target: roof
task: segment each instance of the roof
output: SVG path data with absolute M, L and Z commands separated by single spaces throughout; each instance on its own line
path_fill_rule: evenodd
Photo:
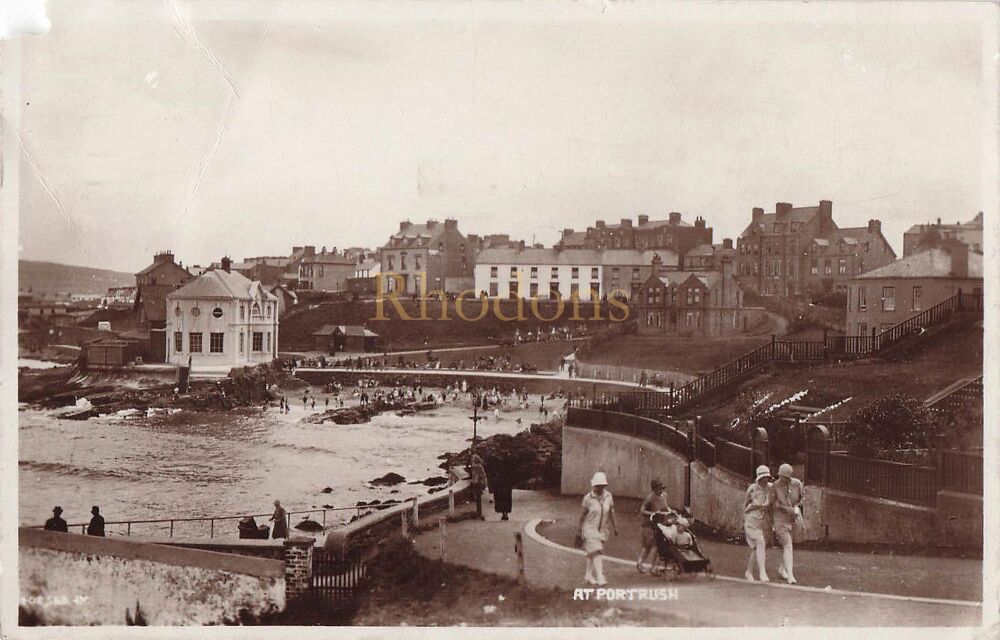
M 356 261 L 341 254 L 329 253 L 321 253 L 310 257 L 305 258 L 301 261 L 305 264 L 329 264 L 350 265 L 352 266 L 356 264 Z
M 250 300 L 254 298 L 257 291 L 264 299 L 277 300 L 275 296 L 262 287 L 259 282 L 250 280 L 238 272 L 227 272 L 221 269 L 215 269 L 205 273 L 167 296 L 168 299 L 217 299 L 221 298 Z
M 378 334 L 363 327 L 358 325 L 325 325 L 311 335 L 316 336 L 327 336 L 339 333 L 346 336 L 359 337 L 378 337 Z
M 782 222 L 791 222 L 806 223 L 819 213 L 819 206 L 811 206 L 807 207 L 792 207 Z M 777 217 L 776 213 L 765 213 L 755 222 L 751 221 L 740 235 L 740 237 L 744 237 L 749 234 L 750 230 L 755 226 L 765 229 L 777 222 Z
M 663 265 L 676 266 L 680 263 L 678 253 L 668 249 L 648 250 L 643 251 L 626 249 L 605 249 L 601 254 L 601 264 L 613 266 L 628 266 L 651 265 L 654 256 L 658 254 Z
M 698 256 L 712 256 L 715 252 L 715 246 L 711 244 L 701 244 L 689 249 L 685 256 L 685 257 Z M 719 248 L 721 249 L 721 244 Z
M 723 275 L 719 272 L 714 271 L 706 272 L 677 271 L 675 272 L 665 272 L 657 277 L 664 284 L 670 286 L 678 286 L 683 284 L 693 278 L 706 288 L 712 288 Z
M 590 249 L 567 249 L 559 251 L 552 248 L 525 248 L 521 250 L 511 247 L 492 247 L 481 250 L 476 258 L 476 264 L 514 264 L 537 265 L 601 265 L 601 251 Z
M 973 218 L 967 222 L 963 223 L 949 224 L 945 223 L 939 225 L 935 223 L 916 224 L 910 227 L 906 234 L 915 234 L 920 233 L 934 229 L 974 229 L 983 230 L 983 215 L 981 211 Z
M 948 251 L 934 248 L 902 258 L 884 266 L 859 275 L 854 279 L 907 278 L 954 278 L 952 271 L 952 256 Z M 969 251 L 968 256 L 968 278 L 983 278 L 983 256 Z
M 145 268 L 135 274 L 137 276 L 149 274 L 162 268 L 167 268 L 171 267 L 177 270 L 185 273 L 189 273 L 187 270 L 171 260 L 154 261 L 154 262 Z

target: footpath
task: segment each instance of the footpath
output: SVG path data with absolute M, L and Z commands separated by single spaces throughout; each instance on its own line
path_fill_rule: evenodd
M 702 574 L 681 577 L 673 581 L 638 573 L 634 565 L 639 546 L 638 501 L 616 499 L 620 535 L 608 542 L 604 566 L 610 589 L 669 589 L 666 600 L 623 599 L 594 601 L 595 612 L 610 607 L 654 607 L 678 617 L 690 626 L 977 626 L 981 624 L 982 561 L 976 559 L 944 558 L 799 549 L 795 552 L 797 585 L 787 585 L 777 575 L 778 549 L 768 548 L 768 568 L 773 581 L 765 584 L 744 581 L 748 547 L 699 538 L 702 551 L 712 560 L 717 578 L 711 581 Z M 574 590 L 589 587 L 583 582 L 584 558 L 581 551 L 571 548 L 580 502 L 579 498 L 535 491 L 514 491 L 512 519 L 502 522 L 484 496 L 485 521 L 468 520 L 447 524 L 444 537 L 439 530 L 426 531 L 415 538 L 415 550 L 426 556 L 490 573 L 517 578 L 518 571 L 514 534 L 521 531 L 524 542 L 525 579 L 532 588 L 561 588 L 572 599 Z

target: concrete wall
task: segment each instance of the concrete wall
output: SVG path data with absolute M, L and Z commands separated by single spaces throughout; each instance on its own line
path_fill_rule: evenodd
M 684 506 L 685 471 L 686 459 L 667 448 L 629 436 L 568 426 L 564 426 L 562 440 L 562 460 L 561 493 L 566 494 L 583 495 L 591 489 L 590 479 L 595 471 L 604 471 L 608 477 L 609 489 L 614 496 L 645 498 L 650 491 L 650 480 L 658 477 L 666 486 L 668 502 L 676 509 Z
M 21 605 L 46 625 L 125 625 L 127 609 L 134 617 L 137 600 L 149 625 L 216 624 L 239 619 L 241 612 L 257 616 L 279 611 L 285 607 L 284 564 L 279 561 L 163 546 L 130 541 L 22 528 L 19 532 L 19 575 Z
M 825 540 L 852 543 L 928 546 L 954 546 L 973 547 L 982 545 L 982 497 L 941 491 L 939 495 L 937 509 L 850 493 L 815 485 L 806 485 L 803 505 L 804 527 L 795 532 L 795 540 Z M 637 437 L 566 425 L 563 431 L 562 469 L 562 494 L 582 494 L 588 490 L 590 477 L 598 469 L 608 474 L 610 491 L 617 496 L 644 497 L 648 491 L 648 482 L 655 475 L 666 483 L 670 505 L 681 506 L 687 460 L 672 451 Z M 709 468 L 698 460 L 690 464 L 691 511 L 695 519 L 728 535 L 735 535 L 743 531 L 742 503 L 750 480 L 718 466 Z

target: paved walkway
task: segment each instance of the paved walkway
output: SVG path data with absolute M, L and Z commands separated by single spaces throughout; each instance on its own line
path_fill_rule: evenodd
M 911 593 L 865 593 L 869 581 L 885 587 L 885 581 L 864 580 L 865 572 L 851 571 L 862 562 L 898 562 L 890 568 L 906 574 L 932 576 L 964 571 L 977 564 L 979 570 L 965 573 L 967 584 L 981 583 L 981 562 L 967 560 L 907 557 L 903 564 L 887 556 L 814 551 L 797 552 L 799 580 L 855 575 L 853 579 L 831 580 L 830 590 L 813 585 L 751 584 L 733 575 L 732 556 L 742 558 L 737 576 L 745 569 L 746 552 L 745 548 L 702 540 L 703 551 L 712 559 L 719 577 L 711 582 L 702 576 L 687 576 L 672 582 L 635 572 L 634 557 L 615 558 L 617 544 L 613 539 L 604 565 L 610 588 L 676 588 L 676 600 L 656 601 L 620 601 L 595 603 L 595 608 L 609 606 L 660 607 L 691 625 L 728 626 L 954 626 L 980 625 L 983 608 L 968 603 L 926 597 L 927 585 L 913 589 Z M 492 573 L 516 577 L 517 559 L 514 550 L 514 534 L 522 530 L 525 542 L 526 580 L 535 587 L 583 588 L 584 559 L 580 551 L 559 545 L 560 528 L 574 528 L 579 506 L 579 499 L 537 492 L 514 491 L 512 520 L 503 522 L 487 502 L 488 520 L 447 524 L 444 544 L 447 561 Z M 433 559 L 442 557 L 442 538 L 438 530 L 423 533 L 414 541 L 418 551 Z M 637 516 L 627 514 L 620 500 L 622 540 L 631 533 L 637 541 Z M 776 579 L 777 552 L 771 549 L 768 560 Z M 894 591 L 907 591 L 907 578 L 900 578 Z M 539 524 L 539 520 L 555 520 L 554 524 Z M 731 547 L 728 556 L 722 547 Z M 965 585 L 966 594 L 974 589 Z

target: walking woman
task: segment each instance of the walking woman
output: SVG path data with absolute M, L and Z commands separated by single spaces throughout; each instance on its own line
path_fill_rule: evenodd
M 773 485 L 774 500 L 772 511 L 772 527 L 777 538 L 782 547 L 782 558 L 778 574 L 790 584 L 797 584 L 793 571 L 793 530 L 802 520 L 801 506 L 804 494 L 803 485 L 801 481 L 793 477 L 793 467 L 786 463 L 779 466 L 778 478 Z
M 490 491 L 493 495 L 494 507 L 495 512 L 502 514 L 501 520 L 509 520 L 508 516 L 512 509 L 512 493 L 514 481 L 512 465 L 508 456 L 504 455 L 493 459 L 487 470 L 487 478 Z
M 275 522 L 272 532 L 272 538 L 275 539 L 288 537 L 286 513 L 278 500 L 274 500 L 274 504 L 275 510 L 270 520 Z
M 585 581 L 589 584 L 603 585 L 607 583 L 603 571 L 603 561 L 602 556 L 605 543 L 609 537 L 609 530 L 613 530 L 617 537 L 618 532 L 613 503 L 613 497 L 607 489 L 607 478 L 603 472 L 596 472 L 592 478 L 592 490 L 584 496 L 578 526 L 578 543 L 582 546 L 587 558 Z
M 766 540 L 764 535 L 766 520 L 774 499 L 774 493 L 769 482 L 770 476 L 770 470 L 766 465 L 757 466 L 755 482 L 748 486 L 743 506 L 745 535 L 750 551 L 745 577 L 748 581 L 754 582 L 753 567 L 755 558 L 758 566 L 758 574 L 760 582 L 769 582 L 766 570 Z

